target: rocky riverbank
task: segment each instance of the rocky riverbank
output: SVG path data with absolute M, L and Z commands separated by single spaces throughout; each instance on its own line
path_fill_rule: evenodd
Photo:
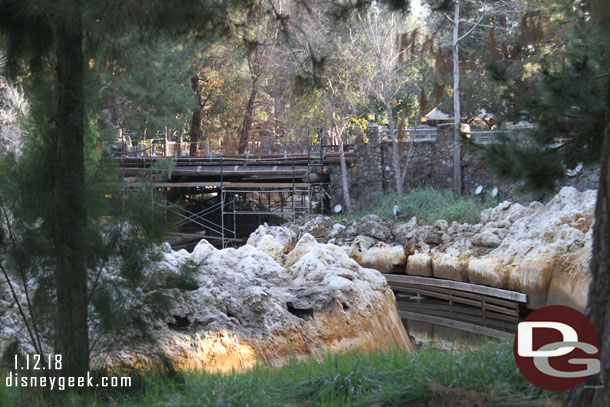
M 294 247 L 303 236 L 311 235 L 318 241 L 340 246 L 353 259 L 364 267 L 373 268 L 385 273 L 402 273 L 462 281 L 528 293 L 528 308 L 536 309 L 545 305 L 559 304 L 568 305 L 582 310 L 586 306 L 588 289 L 591 278 L 589 271 L 596 192 L 592 190 L 580 192 L 571 187 L 564 187 L 549 203 L 532 202 L 528 207 L 506 201 L 481 213 L 481 222 L 476 224 L 461 224 L 438 220 L 432 225 L 420 225 L 415 217 L 406 222 L 394 222 L 372 215 L 364 216 L 360 222 L 350 221 L 337 222 L 328 217 L 316 216 L 294 224 L 272 227 L 264 225 L 251 235 L 248 244 L 259 248 L 281 262 L 288 262 Z

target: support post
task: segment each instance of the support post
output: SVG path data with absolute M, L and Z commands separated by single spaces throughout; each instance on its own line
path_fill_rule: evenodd
M 225 238 L 224 217 L 224 207 L 225 203 L 224 194 L 225 194 L 224 190 L 223 167 L 223 158 L 221 155 L 221 183 L 220 187 L 221 209 L 221 248 L 224 249 L 225 247 Z
M 169 156 L 169 151 L 168 134 L 168 130 L 167 125 L 164 129 L 164 157 L 165 157 Z
M 292 208 L 292 221 L 294 222 L 296 218 L 295 209 L 295 159 L 293 155 L 292 164 L 292 179 L 293 183 L 292 188 L 292 194 L 291 198 Z

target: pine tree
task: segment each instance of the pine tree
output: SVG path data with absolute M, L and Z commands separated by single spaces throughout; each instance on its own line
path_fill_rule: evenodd
M 53 281 L 57 300 L 57 317 L 55 335 L 55 352 L 64 355 L 64 372 L 66 376 L 84 376 L 89 366 L 87 264 L 88 260 L 83 245 L 87 237 L 87 219 L 84 153 L 86 121 L 85 115 L 86 101 L 84 92 L 86 52 L 91 39 L 108 41 L 115 34 L 135 29 L 157 32 L 182 33 L 200 28 L 201 33 L 226 29 L 228 11 L 238 7 L 248 7 L 248 1 L 230 0 L 220 3 L 215 1 L 171 2 L 153 0 L 148 2 L 107 0 L 92 3 L 76 0 L 30 2 L 26 0 L 1 0 L 0 31 L 7 38 L 9 67 L 15 72 L 18 61 L 25 61 L 38 84 L 55 94 L 56 102 L 48 106 L 47 119 L 51 119 L 52 126 L 48 126 L 53 154 L 52 176 L 54 210 L 51 218 L 55 268 Z
M 517 120 L 524 117 L 536 124 L 536 128 L 524 138 L 514 139 L 504 136 L 500 143 L 484 148 L 484 157 L 503 178 L 525 181 L 529 189 L 553 191 L 566 172 L 581 163 L 600 163 L 600 176 L 593 234 L 593 248 L 591 266 L 592 277 L 586 314 L 597 329 L 601 342 L 600 356 L 601 374 L 591 376 L 585 383 L 570 391 L 564 406 L 606 406 L 610 404 L 610 389 L 607 384 L 610 377 L 610 157 L 610 82 L 608 70 L 610 63 L 610 20 L 607 9 L 601 6 L 602 1 L 591 1 L 592 23 L 589 12 L 579 3 L 567 1 L 557 3 L 547 9 L 564 23 L 556 32 L 555 48 L 538 61 L 542 69 L 533 75 L 524 76 L 521 70 L 512 70 L 510 62 L 490 66 L 493 76 L 504 85 L 504 98 L 510 108 L 506 118 Z M 549 146 L 556 136 L 568 141 L 559 148 Z
M 601 372 L 598 376 L 589 378 L 585 384 L 571 390 L 564 403 L 566 407 L 586 406 L 599 407 L 610 405 L 610 387 L 608 383 L 610 379 L 610 225 L 610 74 L 607 70 L 610 65 L 610 10 L 606 1 L 602 0 L 588 0 L 589 11 L 597 25 L 594 29 L 594 36 L 590 37 L 595 47 L 605 63 L 599 66 L 601 75 L 595 79 L 606 83 L 606 96 L 600 124 L 602 127 L 598 137 L 603 139 L 600 161 L 600 178 L 598 190 L 593 237 L 593 249 L 591 267 L 592 277 L 586 314 L 597 329 L 601 344 L 600 355 Z M 603 89 L 603 85 L 598 86 Z

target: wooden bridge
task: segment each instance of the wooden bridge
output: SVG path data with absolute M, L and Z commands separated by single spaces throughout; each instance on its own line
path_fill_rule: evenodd
M 527 295 L 523 293 L 456 281 L 434 278 L 394 274 L 385 274 L 386 279 L 396 294 L 398 311 L 401 318 L 432 323 L 503 339 L 512 338 L 519 320 L 521 307 L 527 302 Z M 431 301 L 427 299 L 437 299 L 442 301 Z
M 235 244 L 254 230 L 251 228 L 265 222 L 274 223 L 286 220 L 292 220 L 322 208 L 330 200 L 329 185 L 329 166 L 340 164 L 339 153 L 334 145 L 322 145 L 304 153 L 199 155 L 195 156 L 169 155 L 168 143 L 139 150 L 131 149 L 115 151 L 120 162 L 125 182 L 124 190 L 128 191 L 138 187 L 151 189 L 153 194 L 162 195 L 161 203 L 172 208 L 179 218 L 176 248 L 185 242 L 203 238 L 219 241 L 222 247 Z M 346 146 L 345 157 L 349 163 L 353 158 L 353 146 Z M 153 203 L 159 200 L 151 199 Z
M 185 178 L 200 177 L 218 178 L 222 176 L 228 179 L 232 177 L 243 181 L 247 180 L 258 181 L 266 180 L 267 182 L 285 179 L 299 178 L 308 173 L 317 173 L 324 176 L 326 166 L 339 164 L 339 152 L 328 151 L 322 154 L 318 153 L 274 154 L 256 155 L 250 154 L 228 155 L 192 156 L 137 155 L 139 153 L 128 153 L 122 155 L 122 166 L 125 176 L 147 175 L 151 172 L 159 172 L 159 164 L 171 158 L 175 166 L 171 171 L 172 177 L 180 177 Z M 353 158 L 353 151 L 345 151 L 345 157 L 349 163 Z

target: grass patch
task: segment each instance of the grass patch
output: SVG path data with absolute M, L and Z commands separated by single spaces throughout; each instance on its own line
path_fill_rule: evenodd
M 361 209 L 345 215 L 334 217 L 338 220 L 359 220 L 367 214 L 374 214 L 382 218 L 393 219 L 393 205 L 399 205 L 402 210 L 400 219 L 405 221 L 414 216 L 418 219 L 419 223 L 431 224 L 440 219 L 446 220 L 450 223 L 454 221 L 462 223 L 478 223 L 480 219 L 480 212 L 484 209 L 497 205 L 498 201 L 490 196 L 479 197 L 471 196 L 461 196 L 457 197 L 449 190 L 437 190 L 430 188 L 421 188 L 406 194 L 388 193 L 377 197 Z
M 0 384 L 0 403 L 4 407 L 56 405 L 61 407 L 74 406 L 171 407 L 193 406 L 254 407 L 285 406 L 463 406 L 546 406 L 559 405 L 564 394 L 544 392 L 528 383 L 519 372 L 513 359 L 512 345 L 508 343 L 493 343 L 477 350 L 461 353 L 453 353 L 430 348 L 411 354 L 400 351 L 364 353 L 359 352 L 325 357 L 320 360 L 295 361 L 279 368 L 261 366 L 245 373 L 222 375 L 197 372 L 169 376 L 154 374 L 143 375 L 137 381 L 139 385 L 126 392 L 101 392 L 79 395 L 70 393 L 47 404 L 42 397 L 31 396 L 24 400 L 23 394 L 34 389 L 8 389 Z

